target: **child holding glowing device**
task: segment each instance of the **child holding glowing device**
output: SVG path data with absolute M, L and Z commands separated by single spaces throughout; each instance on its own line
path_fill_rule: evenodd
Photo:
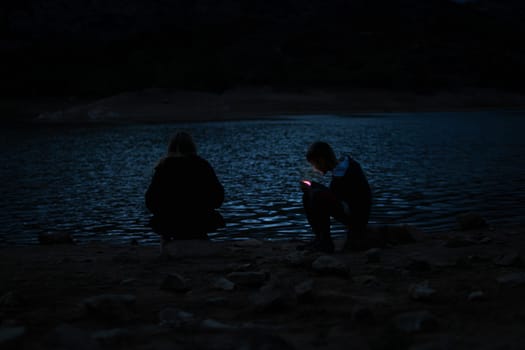
M 334 245 L 330 233 L 330 223 L 331 217 L 344 224 L 347 228 L 347 239 L 345 244 L 346 248 L 355 249 L 364 249 L 364 237 L 369 218 L 371 207 L 371 190 L 366 177 L 359 163 L 347 154 L 338 160 L 330 145 L 325 142 L 319 141 L 313 143 L 309 148 L 306 155 L 307 161 L 312 165 L 314 169 L 324 174 L 331 171 L 332 177 L 329 187 L 307 180 L 302 180 L 300 184 L 303 195 L 303 206 L 309 223 L 315 236 L 314 240 L 306 247 L 331 254 L 334 250 Z

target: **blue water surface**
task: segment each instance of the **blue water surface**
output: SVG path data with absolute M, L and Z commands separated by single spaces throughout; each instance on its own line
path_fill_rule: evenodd
M 525 169 L 523 158 L 525 151 L 525 113 L 513 111 L 486 112 L 369 114 L 349 115 L 314 115 L 258 120 L 197 123 L 7 127 L 0 131 L 0 151 L 2 162 L 0 170 L 1 193 L 0 198 L 0 245 L 37 244 L 38 233 L 68 231 L 80 244 L 97 241 L 119 244 L 136 239 L 142 244 L 155 244 L 159 239 L 147 226 L 149 215 L 144 204 L 144 195 L 157 161 L 165 152 L 169 137 L 176 131 L 185 130 L 193 135 L 201 155 L 213 165 L 226 190 L 226 200 L 221 210 L 228 226 L 211 236 L 217 240 L 243 239 L 249 237 L 274 240 L 311 237 L 311 233 L 302 212 L 299 179 L 308 178 L 328 184 L 330 178 L 313 172 L 303 156 L 311 141 L 324 140 L 332 144 L 338 155 L 349 153 L 360 162 L 368 177 L 374 196 L 371 224 L 410 224 L 430 233 L 455 228 L 457 214 L 472 211 L 479 212 L 491 225 L 512 225 L 522 223 L 525 216 Z M 333 231 L 335 236 L 343 233 L 343 228 L 336 224 Z

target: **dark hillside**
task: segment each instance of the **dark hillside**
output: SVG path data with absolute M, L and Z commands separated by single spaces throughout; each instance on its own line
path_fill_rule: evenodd
M 522 83 L 525 79 L 524 2 L 511 0 L 497 1 L 481 0 L 462 3 L 449 0 L 403 1 L 377 0 L 274 0 L 258 1 L 223 0 L 177 1 L 155 0 L 112 1 L 82 0 L 8 0 L 0 4 L 0 53 L 2 57 L 0 90 L 4 96 L 33 95 L 105 95 L 120 91 L 152 87 L 183 88 L 218 91 L 235 86 L 252 85 L 268 85 L 285 88 L 319 87 L 346 88 L 382 88 L 421 92 L 468 87 L 485 87 L 524 92 Z

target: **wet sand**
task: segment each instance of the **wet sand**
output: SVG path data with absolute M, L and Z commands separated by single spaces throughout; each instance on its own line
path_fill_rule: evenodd
M 432 234 L 410 231 L 411 240 L 375 240 L 371 250 L 360 252 L 337 251 L 334 255 L 297 251 L 298 242 L 245 241 L 235 242 L 178 242 L 170 246 L 171 259 L 160 259 L 157 246 L 106 246 L 95 243 L 84 245 L 47 245 L 1 248 L 0 348 L 20 349 L 337 349 L 521 349 L 524 343 L 525 305 L 522 300 L 525 289 L 525 227 L 519 226 L 513 228 L 490 228 Z

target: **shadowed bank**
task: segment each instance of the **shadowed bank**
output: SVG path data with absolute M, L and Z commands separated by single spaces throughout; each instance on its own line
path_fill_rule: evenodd
M 350 346 L 359 349 L 408 349 L 431 346 L 440 349 L 500 348 L 519 349 L 524 340 L 519 320 L 525 312 L 521 301 L 525 282 L 523 263 L 525 248 L 523 226 L 506 229 L 495 228 L 448 232 L 431 236 L 412 231 L 412 241 L 396 241 L 362 253 L 337 253 L 329 256 L 296 251 L 297 242 L 268 242 L 253 240 L 220 243 L 187 241 L 171 245 L 173 260 L 158 260 L 158 247 L 90 245 L 80 246 L 62 245 L 0 248 L 2 259 L 0 299 L 0 343 L 3 349 L 85 349 L 162 349 L 175 345 L 182 349 L 208 348 L 221 349 L 258 349 L 266 346 L 279 349 L 337 349 Z

